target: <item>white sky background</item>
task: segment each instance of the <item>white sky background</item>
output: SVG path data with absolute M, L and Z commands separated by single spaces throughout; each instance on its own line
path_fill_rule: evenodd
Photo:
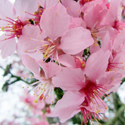
M 22 117 L 16 120 L 16 121 L 20 123 L 24 121 L 26 119 L 24 119 L 26 114 L 25 113 L 22 109 L 26 106 L 23 102 L 21 102 L 19 97 L 24 94 L 24 89 L 21 87 L 25 87 L 26 89 L 27 85 L 26 84 L 20 81 L 9 86 L 9 90 L 7 92 L 3 92 L 1 89 L 5 81 L 8 80 L 9 76 L 8 74 L 6 77 L 2 77 L 3 73 L 3 71 L 0 67 L 0 122 L 2 122 L 4 120 L 10 121 L 14 119 L 14 115 L 16 115 L 20 117 Z M 2 59 L 0 55 L 0 66 L 2 65 L 5 69 L 6 65 L 6 64 L 10 64 L 15 57 L 16 56 L 12 57 L 14 56 L 9 57 L 6 59 Z
M 16 116 L 20 115 L 18 116 L 22 117 L 17 120 L 17 123 L 20 123 L 24 121 L 26 119 L 24 119 L 26 114 L 21 110 L 26 106 L 24 103 L 20 102 L 20 100 L 19 96 L 23 95 L 24 91 L 23 92 L 22 86 L 24 87 L 28 86 L 25 83 L 21 82 L 19 82 L 15 84 L 9 86 L 9 90 L 6 94 L 6 92 L 3 93 L 1 89 L 4 83 L 8 78 L 6 77 L 3 78 L 2 75 L 3 75 L 3 71 L 4 70 L 0 69 L 0 122 L 2 122 L 4 120 L 10 121 L 14 119 L 14 115 L 18 115 Z M 8 64 L 12 61 L 12 57 L 8 57 L 8 59 L 4 59 L 1 58 L 1 55 L 0 57 L 0 64 L 5 64 L 9 63 Z M 15 0 L 9 0 L 13 3 L 14 3 Z M 8 62 L 7 60 L 8 60 L 10 61 Z
M 25 120 L 23 118 L 25 115 L 23 111 L 22 112 L 22 108 L 25 106 L 21 101 L 20 103 L 19 95 L 22 95 L 23 91 L 22 86 L 28 86 L 25 83 L 21 82 L 15 83 L 17 84 L 11 85 L 9 87 L 9 91 L 7 93 L 3 93 L 1 90 L 2 85 L 3 85 L 7 78 L 8 77 L 3 78 L 2 75 L 3 75 L 3 71 L 4 70 L 0 69 L 0 122 L 6 119 L 7 120 L 11 120 L 13 119 L 13 115 L 16 114 L 22 116 L 22 118 L 17 120 L 17 122 L 21 122 Z M 122 102 L 125 103 L 125 84 L 123 84 L 123 85 L 119 87 L 118 92 L 120 96 Z M 5 64 L 6 61 L 7 63 L 6 59 L 3 60 L 0 56 L 0 65 L 3 64 L 1 65 Z M 11 63 L 12 59 L 11 57 L 10 57 L 8 59 Z M 16 0 L 10 0 L 12 3 Z

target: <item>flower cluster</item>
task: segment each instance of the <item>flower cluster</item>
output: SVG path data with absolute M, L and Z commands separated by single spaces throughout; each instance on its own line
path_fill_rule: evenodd
M 84 123 L 86 124 L 88 120 L 99 119 L 101 118 L 101 113 L 106 113 L 107 107 L 102 98 L 108 99 L 108 95 L 112 92 L 116 92 L 124 75 L 125 59 L 125 43 L 125 24 L 124 20 L 125 16 L 125 0 L 76 0 L 78 1 L 70 0 L 60 0 L 62 1 L 54 0 L 16 0 L 13 5 L 7 0 L 0 0 L 0 25 L 1 29 L 4 33 L 0 38 L 1 39 L 0 44 L 1 54 L 3 58 L 12 55 L 16 51 L 23 63 L 34 75 L 33 77 L 39 80 L 32 85 L 35 85 L 34 92 L 36 96 L 35 100 L 36 104 L 39 100 L 45 100 L 50 97 L 50 102 L 53 103 L 55 99 L 54 88 L 58 87 L 65 91 L 62 99 L 58 101 L 51 116 L 55 117 L 58 116 L 63 123 L 81 111 L 81 122 L 84 117 Z
M 28 105 L 28 109 L 32 111 L 28 114 L 30 114 L 30 116 L 27 115 L 25 119 L 27 120 L 25 121 L 29 121 L 32 125 L 49 125 L 49 123 L 47 121 L 47 117 L 51 112 L 51 108 L 50 110 L 49 104 L 50 102 L 46 100 L 46 102 L 44 101 L 41 102 L 41 98 L 39 98 L 39 102 L 37 103 L 34 102 L 35 98 L 36 98 L 35 95 L 29 95 L 27 89 L 24 90 L 24 95 L 20 97 L 20 100 L 26 104 L 27 107 Z M 58 123 L 56 124 L 52 124 L 54 125 L 58 125 Z

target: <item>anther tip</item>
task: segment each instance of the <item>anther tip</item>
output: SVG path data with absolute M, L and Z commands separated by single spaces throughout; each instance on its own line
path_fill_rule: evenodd
M 39 102 L 35 100 L 34 102 L 36 103 Z

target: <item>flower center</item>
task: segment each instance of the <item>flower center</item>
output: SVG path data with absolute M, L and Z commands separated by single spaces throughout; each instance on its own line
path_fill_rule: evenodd
M 4 40 L 16 37 L 19 38 L 20 36 L 21 34 L 22 36 L 22 28 L 25 27 L 23 26 L 27 24 L 23 23 L 17 16 L 17 20 L 14 20 L 8 17 L 5 18 L 7 19 L 0 19 L 1 20 L 8 22 L 7 26 L 3 27 L 1 27 L 1 31 L 3 31 L 7 33 L 8 34 L 4 34 L 9 37 L 4 39 Z
M 125 66 L 124 67 L 123 62 L 117 62 L 109 61 L 109 62 L 108 66 L 107 71 L 116 71 L 116 69 L 124 70 Z
M 37 24 L 35 25 L 39 24 L 42 13 L 43 15 L 44 9 L 44 8 L 39 5 L 38 6 L 38 10 L 33 13 L 35 14 L 32 14 L 26 11 L 24 12 L 26 13 L 34 17 L 35 18 L 30 19 L 35 23 L 33 24 Z
M 82 93 L 86 95 L 85 99 L 81 105 L 81 112 L 83 115 L 85 122 L 86 124 L 87 120 L 87 119 L 91 119 L 92 121 L 92 117 L 91 116 L 92 114 L 95 120 L 97 116 L 98 119 L 99 115 L 98 113 L 101 111 L 99 109 L 98 111 L 98 106 L 99 108 L 101 103 L 102 107 L 103 105 L 106 110 L 107 108 L 105 105 L 105 104 L 101 98 L 103 97 L 108 98 L 104 95 L 108 95 L 106 93 L 106 91 L 110 91 L 106 89 L 104 85 L 97 84 L 93 82 L 86 76 L 86 85 L 78 92 Z M 86 111 L 88 110 L 84 108 L 87 106 L 88 107 L 89 105 L 90 109 L 91 110 L 94 112 Z M 94 111 L 93 109 L 94 107 Z
M 85 61 L 84 60 L 77 56 L 75 58 L 76 66 L 77 68 L 81 68 L 84 69 L 85 67 Z
M 91 112 L 84 108 L 81 108 L 81 125 L 83 125 L 82 120 L 82 114 L 84 119 L 84 124 L 87 125 L 88 120 L 89 118 L 92 122 L 94 118 L 96 121 L 97 118 L 100 119 L 100 114 L 99 114 L 92 112 Z
M 44 59 L 46 59 L 53 56 L 55 54 L 56 46 L 52 44 L 50 45 L 45 45 L 41 46 L 41 51 L 43 46 L 44 51 L 43 56 Z
M 124 65 L 124 59 L 122 63 L 122 60 L 118 59 L 116 61 L 116 59 L 118 55 L 118 53 L 119 55 L 121 51 L 117 52 L 116 53 L 113 49 L 112 53 L 112 57 L 110 57 L 107 69 L 107 71 L 116 71 L 117 69 L 122 70 L 124 70 L 125 66 Z
M 80 0 L 80 4 L 83 5 L 88 2 L 94 1 L 92 0 Z

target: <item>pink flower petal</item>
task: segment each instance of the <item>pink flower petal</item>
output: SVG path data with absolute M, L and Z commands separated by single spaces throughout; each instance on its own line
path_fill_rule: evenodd
M 15 38 L 10 38 L 12 39 L 8 39 L 4 41 L 0 41 L 0 45 L 1 53 L 2 57 L 5 58 L 8 56 L 10 56 L 15 52 L 16 48 L 16 43 Z M 3 38 L 4 36 L 5 35 L 0 36 Z
M 39 40 L 37 41 L 42 40 L 48 36 L 44 36 L 46 35 L 44 34 L 43 33 L 40 29 L 39 26 L 33 25 L 28 25 L 27 27 L 27 25 L 23 27 L 22 31 L 22 35 L 29 38 L 30 39 L 31 37 L 31 41 L 33 38 L 35 42 L 36 39 L 36 41 Z
M 65 122 L 67 120 L 72 117 L 79 112 L 80 112 L 79 105 L 80 107 L 80 105 L 84 100 L 84 95 L 76 92 L 77 93 L 72 92 L 68 91 L 70 92 L 66 92 L 61 100 L 58 101 L 52 114 L 54 116 L 58 116 L 61 120 L 61 122 Z
M 33 73 L 35 73 L 33 74 L 39 76 L 39 66 L 35 61 L 34 59 L 30 58 L 30 56 L 29 56 L 25 54 L 25 55 L 22 56 L 22 60 L 24 65 Z
M 12 7 L 12 5 L 9 0 L 0 0 L 0 18 L 2 19 L 6 19 L 6 17 L 10 17 L 10 18 L 14 19 L 15 17 Z M 6 26 L 8 23 L 8 22 L 1 20 L 0 21 L 0 27 Z
M 81 69 L 76 69 L 66 68 L 62 70 L 62 72 L 55 77 L 52 78 L 53 84 L 56 86 L 54 87 L 59 87 L 63 89 L 63 90 L 76 91 L 80 90 L 81 88 L 84 84 L 83 81 L 84 83 L 84 75 Z
M 97 44 L 99 43 L 94 43 L 94 44 L 90 46 L 90 50 L 91 54 L 92 54 L 100 50 L 101 49 L 99 45 Z
M 50 9 L 45 10 L 42 16 L 41 15 L 40 25 L 43 31 L 49 38 L 53 40 L 59 38 L 57 37 L 61 37 L 65 32 L 68 29 L 69 25 L 69 15 L 67 13 L 65 8 L 60 4 L 59 4 L 55 6 L 50 8 Z
M 107 51 L 107 50 L 111 51 L 112 47 L 112 41 L 110 40 L 110 36 L 109 32 L 107 32 L 103 39 L 102 46 L 101 46 L 103 50 L 103 51 Z
M 107 109 L 107 105 L 106 104 L 102 99 L 95 97 L 96 102 L 92 103 L 92 101 L 89 106 L 84 106 L 85 108 L 91 112 L 97 113 L 95 112 L 99 111 L 99 113 L 105 113 Z M 97 102 L 98 102 L 98 103 L 97 104 Z
M 30 12 L 28 13 L 34 14 L 35 10 L 36 12 L 38 8 L 38 5 L 37 0 L 16 0 L 14 4 L 14 7 L 16 11 L 16 16 L 19 16 L 19 18 L 28 18 L 26 19 L 31 18 L 33 18 L 33 16 L 25 13 L 25 11 Z
M 108 65 L 108 60 L 110 56 L 110 51 L 103 52 L 101 49 L 100 51 L 98 51 L 91 55 L 88 59 L 86 63 L 85 72 L 88 77 L 93 81 L 95 81 L 104 73 L 105 73 L 106 70 Z
M 59 67 L 60 69 L 59 65 L 56 64 L 52 62 L 46 63 L 42 61 L 38 61 L 38 63 L 44 71 L 45 72 L 45 76 L 47 80 L 48 79 L 56 75 L 57 73 L 58 71 L 59 73 Z
M 59 60 L 60 64 L 61 64 L 67 67 L 72 67 L 76 68 L 76 65 L 74 57 L 70 55 L 64 54 L 59 56 Z
M 123 77 L 121 73 L 113 71 L 109 71 L 111 72 L 107 72 L 99 79 L 98 83 L 99 81 L 99 84 L 101 84 L 106 87 L 104 88 L 107 89 L 107 92 L 105 93 L 109 94 L 111 92 L 116 92 L 121 82 L 122 77 Z
M 86 11 L 84 13 L 84 19 L 86 23 L 87 27 L 91 28 L 95 28 L 93 27 L 96 23 L 97 25 L 97 21 L 98 21 L 98 25 L 100 25 L 101 22 L 105 16 L 107 12 L 107 9 L 105 5 L 102 5 L 101 1 L 100 3 L 94 2 L 90 2 L 90 7 L 88 7 Z
M 62 0 L 62 3 L 67 9 L 68 14 L 72 16 L 73 17 L 79 17 L 81 11 L 80 10 L 80 6 L 79 2 L 76 2 L 72 0 Z
M 32 53 L 28 53 L 28 55 L 37 61 L 43 60 L 43 53 L 41 52 L 36 52 L 38 51 Z
M 86 28 L 86 26 L 85 21 L 81 18 L 75 18 L 71 17 L 71 20 L 69 28 L 71 29 L 77 27 L 81 27 Z
M 125 43 L 125 34 L 124 36 L 125 32 L 125 29 L 123 29 L 117 36 L 114 40 L 113 49 L 119 51 L 120 47 L 121 44 Z
M 92 39 L 91 34 L 89 30 L 79 27 L 78 28 L 74 28 L 67 31 L 63 37 L 62 37 L 60 46 L 58 47 L 61 48 L 65 53 L 70 54 L 76 54 L 82 51 L 86 48 L 93 44 L 94 42 L 93 37 Z
M 25 52 L 29 50 L 33 50 L 37 47 L 40 47 L 41 46 L 43 41 L 42 42 L 42 39 L 40 43 L 39 40 L 35 39 L 37 40 L 31 39 L 29 39 L 29 37 L 22 35 L 19 39 L 18 41 L 22 47 L 22 51 Z
M 40 5 L 41 6 L 46 9 L 49 8 L 51 8 L 53 6 L 57 5 L 57 4 L 59 0 L 38 0 L 38 2 Z

